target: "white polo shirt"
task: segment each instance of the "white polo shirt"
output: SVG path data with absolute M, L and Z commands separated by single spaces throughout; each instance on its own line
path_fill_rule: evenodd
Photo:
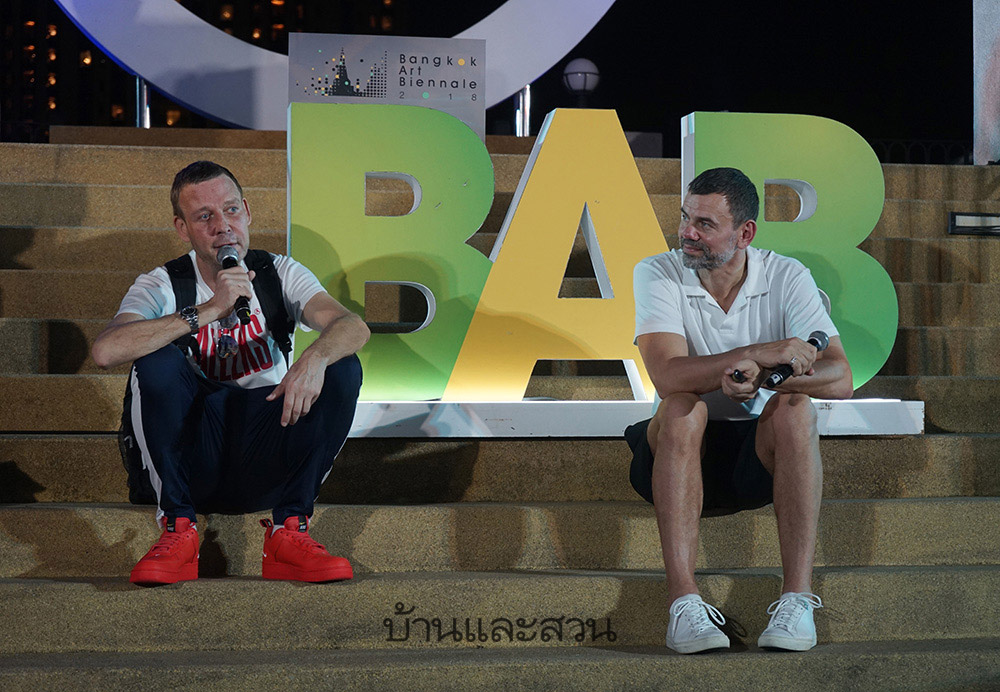
M 691 356 L 714 355 L 752 344 L 771 342 L 793 337 L 805 339 L 815 330 L 824 331 L 831 337 L 839 334 L 823 304 L 817 287 L 808 269 L 798 260 L 749 246 L 747 250 L 748 275 L 727 314 L 701 283 L 695 270 L 684 268 L 680 249 L 648 257 L 637 264 L 634 271 L 634 290 L 636 321 L 635 335 L 663 332 L 679 334 L 686 338 Z M 720 389 L 701 396 L 708 406 L 710 419 L 743 420 L 759 416 L 767 400 L 774 392 L 763 388 L 755 398 L 742 405 L 732 401 Z

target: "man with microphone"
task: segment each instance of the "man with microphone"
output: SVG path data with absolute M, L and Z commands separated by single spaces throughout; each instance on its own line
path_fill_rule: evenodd
M 229 170 L 210 161 L 198 161 L 176 174 L 171 190 L 175 231 L 191 248 L 190 253 L 138 277 L 123 300 L 117 314 L 92 345 L 93 359 L 104 369 L 132 362 L 123 423 L 129 423 L 156 501 L 162 536 L 132 570 L 131 581 L 142 584 L 162 584 L 198 578 L 198 536 L 195 513 L 246 513 L 271 509 L 273 520 L 264 520 L 263 578 L 327 582 L 353 576 L 348 560 L 331 555 L 307 533 L 315 498 L 350 430 L 361 381 L 361 369 L 356 354 L 371 334 L 363 321 L 330 296 L 312 273 L 289 257 L 249 250 L 250 209 L 239 183 Z M 291 322 L 319 332 L 318 338 L 290 365 L 286 362 Z
M 851 370 L 842 345 L 809 271 L 799 261 L 753 247 L 759 202 L 755 186 L 740 170 L 723 168 L 707 170 L 692 181 L 682 202 L 678 249 L 646 258 L 635 267 L 636 343 L 658 394 L 654 417 L 629 427 L 625 434 L 634 454 L 630 472 L 633 486 L 655 508 L 667 578 L 669 613 L 666 645 L 682 654 L 729 647 L 729 639 L 719 628 L 725 619 L 715 607 L 701 600 L 694 576 L 700 517 L 732 513 L 773 503 L 777 520 L 783 576 L 781 595 L 768 609 L 771 620 L 757 642 L 763 648 L 805 651 L 816 644 L 813 610 L 823 605 L 812 591 L 811 580 L 822 489 L 822 472 L 815 410 L 810 398 L 845 399 L 853 395 Z

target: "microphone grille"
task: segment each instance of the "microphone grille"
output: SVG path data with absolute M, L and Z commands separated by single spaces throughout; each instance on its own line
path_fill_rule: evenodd
M 826 349 L 829 344 L 829 337 L 824 331 L 818 330 L 811 333 L 808 340 L 815 340 L 817 343 L 817 350 L 821 351 Z
M 238 263 L 239 261 L 239 255 L 237 249 L 230 245 L 226 245 L 219 248 L 217 255 L 217 260 L 219 264 L 224 264 L 226 260 L 232 260 Z

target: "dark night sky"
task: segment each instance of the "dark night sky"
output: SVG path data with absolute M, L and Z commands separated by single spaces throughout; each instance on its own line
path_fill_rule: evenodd
M 849 125 L 867 139 L 940 139 L 972 141 L 972 3 L 821 3 L 793 2 L 745 3 L 741 8 L 715 3 L 672 3 L 649 0 L 617 0 L 609 12 L 567 57 L 533 84 L 533 132 L 550 109 L 574 104 L 560 83 L 562 68 L 571 57 L 589 57 L 601 70 L 601 84 L 588 105 L 616 109 L 626 130 L 663 131 L 667 156 L 679 156 L 679 118 L 694 110 L 803 113 L 829 117 Z M 474 23 L 500 4 L 499 0 L 478 3 L 438 0 L 444 11 L 410 17 L 414 35 L 452 35 Z M 506 103 L 496 113 L 512 110 Z

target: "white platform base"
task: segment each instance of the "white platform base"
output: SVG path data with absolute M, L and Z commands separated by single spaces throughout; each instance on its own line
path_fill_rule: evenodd
M 540 400 L 515 402 L 359 402 L 350 437 L 419 438 L 497 438 L 619 437 L 628 425 L 651 416 L 652 404 L 647 401 L 564 401 Z M 924 402 L 881 399 L 857 400 L 813 400 L 817 409 L 820 434 L 826 436 L 861 435 L 922 435 L 924 428 Z

